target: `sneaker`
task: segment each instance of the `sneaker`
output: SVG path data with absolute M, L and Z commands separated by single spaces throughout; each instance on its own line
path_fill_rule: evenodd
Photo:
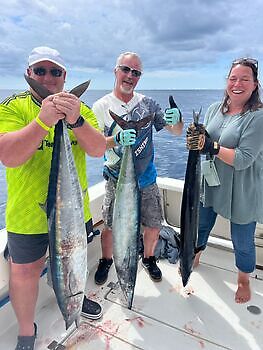
M 162 273 L 158 266 L 156 264 L 156 260 L 155 256 L 151 256 L 148 258 L 142 258 L 142 264 L 145 269 L 146 269 L 150 276 L 153 281 L 157 282 L 162 280 Z
M 32 336 L 18 336 L 17 339 L 17 344 L 15 350 L 25 350 L 23 349 L 30 350 L 34 350 L 35 338 L 36 340 L 37 334 L 37 326 L 34 322 L 34 335 Z
M 95 281 L 96 284 L 101 285 L 105 283 L 108 277 L 108 273 L 111 266 L 114 260 L 110 259 L 103 258 L 99 260 L 99 264 L 96 272 L 94 277 Z
M 98 230 L 94 230 L 96 231 L 93 231 L 88 234 L 87 235 L 87 243 L 91 243 L 92 242 L 94 237 L 100 234 L 100 231 Z
M 96 302 L 90 299 L 88 299 L 85 295 L 84 297 L 81 315 L 82 316 L 89 319 L 96 320 L 102 317 L 102 309 L 100 305 Z

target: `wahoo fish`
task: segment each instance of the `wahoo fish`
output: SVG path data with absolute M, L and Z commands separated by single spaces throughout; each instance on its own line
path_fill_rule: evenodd
M 52 156 L 47 199 L 47 214 L 49 241 L 49 254 L 52 282 L 58 305 L 65 321 L 66 329 L 70 327 L 74 321 L 78 327 L 80 317 L 86 284 L 87 272 L 87 241 L 84 217 L 82 191 L 79 181 L 66 124 L 62 119 L 55 125 L 53 151 Z M 28 83 L 40 97 L 44 98 L 51 94 L 47 89 L 29 77 L 25 77 Z M 70 91 L 79 97 L 85 91 L 90 82 L 86 82 Z
M 82 191 L 80 186 L 71 148 L 71 144 L 66 125 L 64 121 L 59 121 L 55 127 L 55 133 L 47 200 L 47 210 L 49 241 L 50 263 L 53 288 L 57 299 L 58 304 L 66 324 L 67 330 L 74 321 L 78 326 L 84 296 L 87 274 L 87 241 L 84 217 Z
M 181 208 L 180 231 L 180 270 L 183 286 L 185 287 L 188 282 L 193 266 L 198 231 L 199 215 L 200 189 L 201 170 L 200 151 L 198 150 L 189 150 L 185 178 L 182 201 Z M 201 112 L 201 108 L 198 114 L 193 111 L 194 125 L 197 128 L 201 128 L 204 126 L 198 123 Z
M 113 255 L 114 263 L 120 286 L 128 304 L 128 308 L 131 309 L 133 301 L 134 291 L 136 281 L 139 251 L 140 221 L 140 193 L 138 185 L 134 162 L 134 153 L 131 146 L 123 146 L 123 154 L 121 162 L 121 166 L 116 189 L 116 193 L 114 205 L 112 230 L 113 232 Z M 137 131 L 152 120 L 152 115 L 137 121 L 126 121 L 111 111 L 109 111 L 111 116 L 122 129 L 127 129 L 132 128 Z

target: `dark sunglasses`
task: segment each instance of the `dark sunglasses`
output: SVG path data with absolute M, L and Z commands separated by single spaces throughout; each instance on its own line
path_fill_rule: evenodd
M 49 71 L 50 74 L 54 77 L 61 77 L 63 72 L 63 70 L 58 68 L 52 68 L 48 70 L 45 68 L 43 67 L 37 67 L 33 68 L 34 75 L 35 74 L 39 76 L 44 76 L 48 73 L 46 72 Z
M 257 70 L 258 68 L 258 61 L 256 59 L 250 58 L 240 58 L 235 60 L 231 63 L 234 65 L 238 64 L 247 63 L 254 65 L 256 68 Z
M 134 69 L 130 68 L 129 66 L 123 65 L 118 65 L 118 67 L 123 73 L 128 74 L 130 71 L 133 77 L 140 77 L 142 73 L 141 71 Z

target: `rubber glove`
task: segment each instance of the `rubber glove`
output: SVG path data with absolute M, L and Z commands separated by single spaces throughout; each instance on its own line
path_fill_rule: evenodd
M 195 125 L 193 122 L 188 128 L 186 133 L 187 137 L 187 142 L 186 142 L 188 150 L 197 150 L 201 151 L 202 154 L 210 153 L 211 156 L 218 154 L 220 149 L 220 145 L 216 141 L 212 141 L 209 134 L 208 133 L 205 129 L 205 127 L 201 124 Z
M 164 119 L 168 125 L 172 126 L 177 124 L 177 123 L 181 122 L 181 114 L 178 108 L 168 108 L 165 110 Z
M 123 130 L 119 132 L 114 136 L 114 140 L 115 144 L 125 146 L 129 146 L 134 144 L 136 139 L 136 130 L 134 129 L 126 129 L 128 130 Z

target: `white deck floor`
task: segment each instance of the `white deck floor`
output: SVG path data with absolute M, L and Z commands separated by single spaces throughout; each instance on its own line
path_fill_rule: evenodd
M 110 272 L 108 283 L 101 287 L 96 286 L 93 282 L 95 267 L 90 271 L 87 288 L 87 295 L 102 304 L 104 311 L 103 317 L 98 321 L 90 321 L 83 318 L 79 328 L 75 331 L 74 326 L 66 332 L 64 322 L 58 309 L 51 289 L 42 281 L 42 294 L 48 293 L 49 297 L 44 304 L 40 304 L 36 317 L 39 333 L 36 345 L 36 350 L 48 349 L 49 344 L 54 340 L 63 344 L 66 349 L 83 350 L 126 350 L 130 349 L 159 350 L 196 350 L 200 349 L 211 350 L 222 349 L 245 350 L 262 350 L 263 338 L 263 290 L 262 271 L 256 271 L 260 279 L 252 278 L 251 284 L 253 292 L 251 301 L 246 304 L 239 305 L 234 302 L 234 294 L 236 286 L 236 272 L 234 268 L 234 258 L 232 253 L 209 247 L 203 255 L 201 265 L 192 273 L 190 282 L 184 290 L 175 265 L 170 264 L 166 261 L 161 261 L 159 265 L 163 273 L 163 282 L 156 283 L 152 282 L 139 262 L 139 267 L 134 301 L 132 310 L 127 309 L 121 295 L 120 288 L 113 289 L 117 280 L 113 266 Z M 17 326 L 13 323 L 6 332 L 2 333 L 2 323 L 0 334 L 0 349 L 13 350 L 16 342 Z M 2 307 L 1 313 L 9 314 L 11 307 L 9 303 Z M 254 314 L 248 311 L 247 306 L 256 306 L 260 314 Z

